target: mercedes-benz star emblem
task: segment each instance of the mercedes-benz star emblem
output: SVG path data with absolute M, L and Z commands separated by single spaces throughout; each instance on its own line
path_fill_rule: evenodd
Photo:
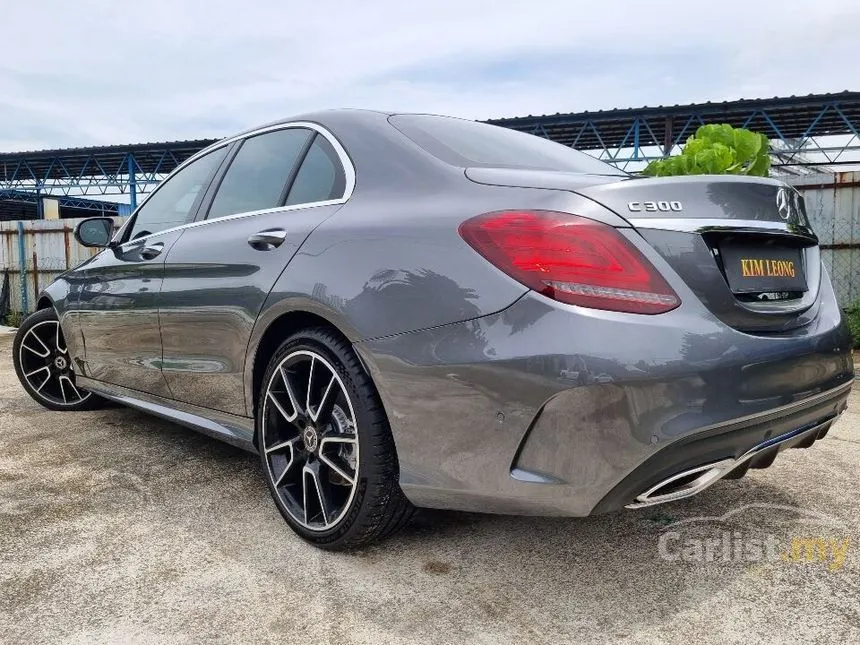
M 318 441 L 318 438 L 316 430 L 313 427 L 309 426 L 304 429 L 302 437 L 307 451 L 312 452 L 316 450 Z
M 792 197 L 789 189 L 783 187 L 778 190 L 776 198 L 777 209 L 778 213 L 782 219 L 788 221 L 791 217 L 793 208 Z

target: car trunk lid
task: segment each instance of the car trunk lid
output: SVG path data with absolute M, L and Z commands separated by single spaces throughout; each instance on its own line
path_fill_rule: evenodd
M 814 317 L 821 276 L 818 241 L 808 222 L 803 199 L 796 190 L 782 182 L 770 179 L 729 176 L 694 176 L 684 177 L 638 179 L 580 188 L 574 191 L 600 203 L 628 221 L 665 259 L 712 313 L 734 328 L 749 332 L 772 332 L 787 331 L 807 323 Z
M 667 262 L 710 311 L 728 325 L 745 332 L 770 333 L 790 330 L 810 322 L 816 314 L 821 272 L 818 241 L 809 225 L 802 196 L 794 189 L 778 180 L 732 176 L 702 176 L 625 179 L 619 177 L 516 169 L 470 168 L 465 172 L 472 181 L 486 184 L 567 190 L 588 198 L 611 210 L 634 228 Z

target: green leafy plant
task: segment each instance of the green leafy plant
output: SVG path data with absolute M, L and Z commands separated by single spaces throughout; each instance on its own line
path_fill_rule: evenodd
M 7 326 L 15 328 L 19 327 L 24 317 L 23 313 L 17 312 L 9 312 L 5 318 L 4 323 Z
M 845 310 L 845 319 L 853 338 L 853 347 L 856 349 L 860 349 L 860 300 Z
M 700 125 L 695 134 L 688 138 L 681 154 L 653 161 L 646 168 L 642 173 L 648 176 L 666 176 L 712 174 L 733 174 L 759 176 L 767 176 L 770 167 L 769 144 L 766 136 L 741 128 L 734 128 L 727 124 Z

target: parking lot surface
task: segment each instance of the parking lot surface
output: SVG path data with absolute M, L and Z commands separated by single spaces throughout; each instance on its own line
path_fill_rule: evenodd
M 0 334 L 0 642 L 5 643 L 591 643 L 860 643 L 860 393 L 852 393 L 852 407 L 828 436 L 811 449 L 783 452 L 772 468 L 718 484 L 700 496 L 671 505 L 582 519 L 521 518 L 432 511 L 422 512 L 404 532 L 382 544 L 351 554 L 322 553 L 292 535 L 270 500 L 254 456 L 159 419 L 123 407 L 84 413 L 49 412 L 32 401 L 18 384 L 11 365 L 11 333 Z

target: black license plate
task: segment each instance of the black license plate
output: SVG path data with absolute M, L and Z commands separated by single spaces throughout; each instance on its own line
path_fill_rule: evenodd
M 807 287 L 802 258 L 802 249 L 797 248 L 756 244 L 727 243 L 720 246 L 720 251 L 728 284 L 733 293 L 770 292 L 791 292 L 806 291 Z

